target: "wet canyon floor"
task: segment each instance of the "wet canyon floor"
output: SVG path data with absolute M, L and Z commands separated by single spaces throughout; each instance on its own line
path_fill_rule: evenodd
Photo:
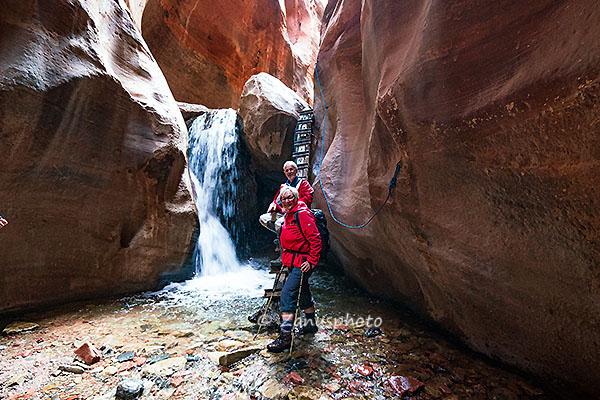
M 97 303 L 72 304 L 51 311 L 24 315 L 23 320 L 40 324 L 36 330 L 0 338 L 0 398 L 62 399 L 112 399 L 122 380 L 137 379 L 143 383 L 145 399 L 187 398 L 194 399 L 250 399 L 273 398 L 306 399 L 384 399 L 388 398 L 423 399 L 557 399 L 526 379 L 448 341 L 440 334 L 425 327 L 409 314 L 363 293 L 340 278 L 319 270 L 310 278 L 320 323 L 320 332 L 305 337 L 296 336 L 292 362 L 287 351 L 276 356 L 265 351 L 265 345 L 277 336 L 275 331 L 262 331 L 254 341 L 256 326 L 246 320 L 264 301 L 261 294 L 264 287 L 270 285 L 264 260 L 254 266 L 256 279 L 244 279 L 247 287 L 234 287 L 227 291 L 214 291 L 219 279 L 231 280 L 234 276 L 218 277 L 208 285 L 195 279 L 182 284 L 173 284 L 161 291 Z M 73 365 L 74 351 L 87 341 L 102 351 L 102 360 L 85 368 L 75 368 L 73 372 L 61 370 L 60 366 Z M 226 367 L 218 364 L 218 357 L 247 348 L 250 355 Z

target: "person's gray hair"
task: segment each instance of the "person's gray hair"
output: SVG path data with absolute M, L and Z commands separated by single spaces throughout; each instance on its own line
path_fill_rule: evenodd
M 279 194 L 280 199 L 283 197 L 284 193 L 291 192 L 295 199 L 298 200 L 299 198 L 299 193 L 297 189 L 291 186 L 285 185 L 284 188 L 281 189 L 280 196 Z
M 290 166 L 294 167 L 295 170 L 298 170 L 298 168 L 297 164 L 293 161 L 286 161 L 283 166 L 284 171 L 286 167 Z

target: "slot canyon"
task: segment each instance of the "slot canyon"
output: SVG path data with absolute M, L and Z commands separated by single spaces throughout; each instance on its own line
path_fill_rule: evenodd
M 10 399 L 389 399 L 600 399 L 600 235 L 600 5 L 591 0 L 491 1 L 253 0 L 3 0 L 0 21 L 0 343 L 0 397 Z M 310 285 L 297 283 L 291 320 L 287 319 L 286 295 L 296 271 L 301 282 L 310 269 Z M 263 218 L 273 204 L 284 226 L 275 235 L 276 217 L 265 224 Z M 311 250 L 289 248 L 290 231 Z M 291 333 L 291 341 L 280 354 L 271 347 Z M 302 306 L 309 286 L 316 312 Z M 294 160 L 294 180 L 287 175 L 288 160 Z M 315 333 L 301 330 L 316 317 Z

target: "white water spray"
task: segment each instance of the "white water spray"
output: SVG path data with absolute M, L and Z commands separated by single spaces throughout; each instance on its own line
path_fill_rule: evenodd
M 235 166 L 237 152 L 236 111 L 229 109 L 209 111 L 195 119 L 189 129 L 190 155 L 190 172 L 200 227 L 200 232 L 195 256 L 196 271 L 202 276 L 212 275 L 235 271 L 241 267 L 236 255 L 234 244 L 228 232 L 219 219 L 217 210 L 221 211 L 224 222 L 235 217 L 237 188 L 234 181 L 238 178 Z
M 224 224 L 234 230 L 239 221 L 237 221 L 239 175 L 235 165 L 238 154 L 238 133 L 236 127 L 237 113 L 231 109 L 209 111 L 195 119 L 189 129 L 189 166 L 200 228 L 200 233 L 194 255 L 196 277 L 182 284 L 173 284 L 165 288 L 165 292 L 172 292 L 173 296 L 188 298 L 200 296 L 210 298 L 244 294 L 253 297 L 259 296 L 263 288 L 271 284 L 271 279 L 266 271 L 253 268 L 249 263 L 241 264 L 236 255 L 235 244 Z

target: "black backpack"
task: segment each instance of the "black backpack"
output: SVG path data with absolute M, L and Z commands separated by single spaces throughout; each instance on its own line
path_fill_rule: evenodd
M 327 225 L 327 220 L 323 211 L 319 209 L 311 209 L 310 212 L 314 215 L 316 223 L 317 228 L 319 232 L 321 239 L 321 247 L 320 256 L 319 260 L 324 262 L 330 246 L 329 241 L 330 234 Z M 295 221 L 296 225 L 306 240 L 309 241 L 304 234 L 300 225 L 299 218 L 299 211 L 297 211 L 294 216 Z

